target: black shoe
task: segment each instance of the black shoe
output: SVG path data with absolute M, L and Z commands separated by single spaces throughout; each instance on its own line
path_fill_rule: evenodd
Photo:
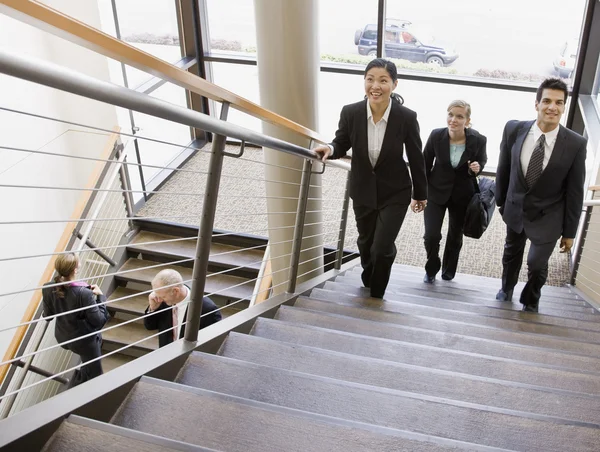
M 370 297 L 373 298 L 379 299 L 383 299 L 384 293 L 378 294 L 380 293 L 375 293 L 371 292 Z
M 522 311 L 527 312 L 531 312 L 538 313 L 538 306 L 536 305 L 523 305 Z
M 453 280 L 454 276 L 450 276 L 443 274 L 441 275 L 443 276 L 441 276 L 443 280 L 448 281 L 449 281 Z
M 433 284 L 435 280 L 435 276 L 431 276 L 426 273 L 423 279 L 423 282 L 429 284 Z
M 361 274 L 361 279 L 365 288 L 370 288 L 370 277 L 367 276 L 364 270 Z
M 506 292 L 502 289 L 500 289 L 496 296 L 496 300 L 500 301 L 511 302 L 512 302 L 513 290 L 507 291 Z

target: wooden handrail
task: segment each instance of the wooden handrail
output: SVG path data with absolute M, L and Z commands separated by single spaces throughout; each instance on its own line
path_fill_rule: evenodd
M 600 185 L 595 185 L 593 186 L 589 186 L 588 189 L 590 191 L 594 191 L 592 192 L 599 191 L 600 191 Z
M 0 0 L 0 12 L 26 23 L 138 69 L 168 81 L 200 95 L 221 102 L 227 102 L 234 108 L 266 122 L 291 130 L 301 135 L 323 143 L 328 142 L 316 132 L 260 106 L 248 100 L 177 67 L 92 27 L 43 4 L 34 0 Z
M 72 236 L 73 231 L 82 215 L 90 198 L 94 192 L 92 191 L 84 191 L 80 197 L 76 205 L 70 218 L 72 221 L 66 225 L 54 251 L 56 253 L 64 251 L 68 243 Z M 2 360 L 3 362 L 14 359 L 22 342 L 28 328 L 28 326 L 22 326 L 17 329 L 9 346 Z M 41 301 L 41 291 L 34 291 L 24 315 L 20 323 L 28 322 L 32 320 L 36 312 Z M 99 158 L 105 160 L 109 159 L 116 143 L 119 138 L 120 127 L 115 126 Z M 87 182 L 86 188 L 93 188 L 95 187 L 104 167 L 108 163 L 100 161 L 96 163 Z M 37 286 L 41 286 L 52 278 L 56 256 L 52 256 L 47 265 Z M 10 367 L 10 363 L 0 367 L 0 385 L 4 380 Z

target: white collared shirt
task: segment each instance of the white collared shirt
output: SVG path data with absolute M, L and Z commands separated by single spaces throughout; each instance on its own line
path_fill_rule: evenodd
M 542 132 L 536 122 L 531 127 L 523 143 L 520 159 L 523 175 L 526 176 L 528 166 L 536 144 L 541 135 L 545 134 L 545 150 L 543 164 L 543 170 L 546 167 L 552 154 L 560 126 L 558 126 L 553 130 L 546 133 Z
M 188 286 L 184 284 L 183 286 L 187 291 L 187 295 L 183 300 L 176 304 L 178 308 L 177 316 L 178 314 L 177 330 L 176 337 L 179 338 L 180 336 L 181 329 L 183 325 L 184 318 L 186 314 L 191 296 L 191 291 Z
M 368 155 L 373 168 L 375 166 L 380 154 L 386 130 L 392 103 L 392 99 L 390 98 L 388 105 L 381 119 L 376 124 L 373 119 L 373 114 L 368 101 L 366 102 L 367 114 L 367 124 L 368 146 Z

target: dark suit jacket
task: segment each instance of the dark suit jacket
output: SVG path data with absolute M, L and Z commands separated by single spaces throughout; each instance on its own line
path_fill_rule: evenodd
M 412 191 L 412 199 L 427 200 L 427 183 L 418 122 L 416 113 L 393 100 L 379 157 L 374 169 L 368 157 L 367 114 L 366 100 L 343 106 L 336 136 L 332 143 L 334 150 L 330 158 L 335 159 L 345 156 L 348 150 L 353 148 L 350 178 L 350 194 L 355 206 L 364 206 L 376 209 L 395 203 L 410 204 Z M 410 175 L 403 156 L 405 147 L 410 167 Z
M 158 330 L 163 333 L 158 336 L 159 340 L 159 347 L 165 346 L 173 342 L 173 334 L 171 329 L 173 326 L 172 310 L 166 310 L 170 306 L 163 302 L 156 311 L 156 314 L 144 318 L 144 325 L 147 330 Z M 219 321 L 223 318 L 220 312 L 215 304 L 209 297 L 203 297 L 202 314 L 209 314 L 201 317 L 199 330 Z M 179 338 L 184 338 L 186 324 L 181 326 Z M 187 305 L 186 312 L 183 319 L 184 323 L 187 319 Z M 149 305 L 144 313 L 149 314 Z
M 468 162 L 479 162 L 482 171 L 487 161 L 486 145 L 487 141 L 486 137 L 480 134 L 475 130 L 469 128 L 465 129 L 466 139 L 465 151 L 462 156 L 457 167 L 453 169 L 450 159 L 450 140 L 448 128 L 440 128 L 432 131 L 427 141 L 424 151 L 426 174 L 428 182 L 428 200 L 437 204 L 444 205 L 451 199 L 454 203 L 468 204 L 475 192 L 474 183 L 474 177 L 468 167 Z
M 55 336 L 58 344 L 102 329 L 109 317 L 107 312 L 106 305 L 98 305 L 97 302 L 104 303 L 106 299 L 105 295 L 96 296 L 88 287 L 63 285 L 64 297 L 59 297 L 54 287 L 46 287 L 42 289 L 43 299 L 43 316 L 47 317 L 87 306 L 88 309 L 56 317 Z M 80 346 L 84 343 L 95 343 L 97 337 L 93 335 L 74 343 Z M 69 349 L 70 343 L 63 347 Z
M 582 209 L 584 193 L 586 146 L 587 140 L 578 134 L 561 126 L 559 130 L 551 158 L 539 179 L 531 189 L 527 188 L 520 160 L 522 146 L 529 131 L 535 121 L 513 121 L 508 122 L 504 128 L 496 179 L 496 195 L 497 205 L 501 207 L 504 222 L 513 230 L 520 233 L 524 230 L 528 238 L 534 243 L 541 244 L 555 241 L 562 236 L 566 238 L 574 238 L 576 233 Z

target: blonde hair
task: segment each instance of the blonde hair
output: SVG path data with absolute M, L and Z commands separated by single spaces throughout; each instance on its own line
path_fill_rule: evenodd
M 164 269 L 157 274 L 152 281 L 152 285 L 154 289 L 161 289 L 162 287 L 171 286 L 167 288 L 181 287 L 183 284 L 183 279 L 180 273 L 175 270 L 171 269 Z
M 463 100 L 453 100 L 449 105 L 446 112 L 450 112 L 451 109 L 457 107 L 464 108 L 466 112 L 467 119 L 470 119 L 471 115 L 471 108 L 470 104 Z
M 70 276 L 74 273 L 79 264 L 79 260 L 77 256 L 73 253 L 69 253 L 60 255 L 56 258 L 54 266 L 57 274 L 54 278 L 54 283 L 59 283 L 67 281 Z M 64 293 L 63 286 L 56 286 L 55 289 L 55 293 L 57 293 L 59 297 L 64 297 Z

